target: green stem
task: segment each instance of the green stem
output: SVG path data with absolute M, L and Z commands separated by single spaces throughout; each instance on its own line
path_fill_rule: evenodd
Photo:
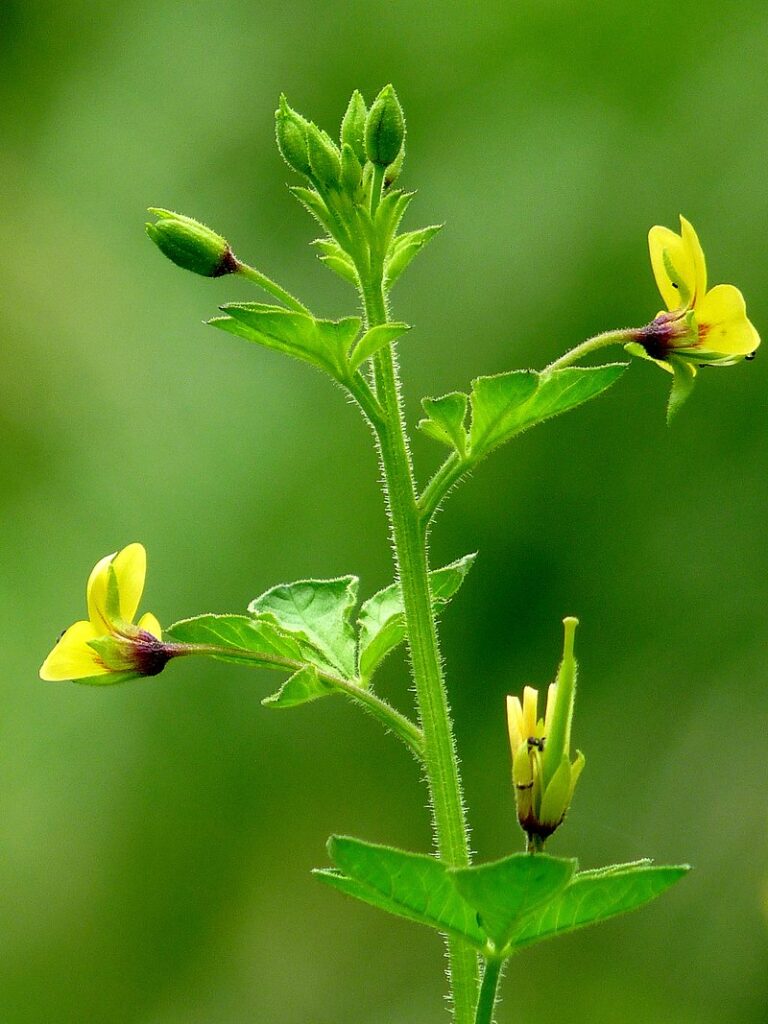
M 271 279 L 259 271 L 245 264 L 240 263 L 237 272 L 241 276 L 251 281 L 294 311 L 312 316 L 311 311 L 297 299 Z
M 586 356 L 598 350 L 612 345 L 625 344 L 637 339 L 638 329 L 628 328 L 599 333 L 581 343 L 550 364 L 544 369 L 543 373 L 569 366 Z
M 462 460 L 457 452 L 452 452 L 432 478 L 424 490 L 418 502 L 419 510 L 422 521 L 425 525 L 429 523 L 446 494 L 469 468 L 468 461 Z
M 398 575 L 402 591 L 410 659 L 420 719 L 424 735 L 424 763 L 430 794 L 437 852 L 444 862 L 454 868 L 469 864 L 467 828 L 451 719 L 443 676 L 430 587 L 426 537 L 416 499 L 415 486 L 399 392 L 399 383 L 392 346 L 378 352 L 373 363 L 377 399 L 384 412 L 384 421 L 375 427 L 384 480 Z M 477 995 L 477 956 L 469 946 L 457 939 L 448 939 L 449 968 L 455 1024 L 470 1024 Z M 368 328 L 387 322 L 387 314 L 380 272 L 375 280 L 366 280 L 363 297 Z
M 354 682 L 324 671 L 317 669 L 318 677 L 336 690 L 344 693 L 376 718 L 410 748 L 421 762 L 424 758 L 424 738 L 422 730 L 408 718 L 370 690 Z M 236 658 L 257 667 L 283 669 L 292 673 L 299 670 L 305 665 L 277 655 L 271 655 L 209 644 L 166 643 L 163 648 L 170 657 L 197 656 Z
M 374 219 L 381 197 L 386 168 L 378 165 L 374 165 L 371 183 L 371 197 L 370 210 L 371 218 Z
M 494 1010 L 503 961 L 499 957 L 486 960 L 474 1021 L 474 1024 L 493 1024 Z

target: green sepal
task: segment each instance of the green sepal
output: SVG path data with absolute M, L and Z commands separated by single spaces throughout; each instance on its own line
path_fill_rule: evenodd
M 360 365 L 386 345 L 391 343 L 411 329 L 410 325 L 402 322 L 389 322 L 389 323 L 377 325 L 366 331 L 356 343 L 349 356 L 350 369 L 354 372 Z
M 427 227 L 404 233 L 393 239 L 385 263 L 385 283 L 387 288 L 391 288 L 412 261 L 438 232 L 442 229 L 443 225 L 432 225 Z
M 477 378 L 473 383 L 470 399 L 472 414 L 470 434 L 470 457 L 474 461 L 483 457 L 494 448 L 530 427 L 578 406 L 601 393 L 613 384 L 623 374 L 627 364 L 620 363 L 594 367 L 572 367 L 541 373 L 530 370 L 513 371 L 495 376 Z
M 443 864 L 434 857 L 368 843 L 349 837 L 333 836 L 328 843 L 329 857 L 344 875 L 324 871 L 314 872 L 319 879 L 365 902 L 394 914 L 463 938 L 480 950 L 487 946 L 486 937 L 477 922 L 476 911 L 464 901 Z
M 392 85 L 387 85 L 381 91 L 373 103 L 367 117 L 365 129 L 365 148 L 367 159 L 376 165 L 386 168 L 398 158 L 405 139 L 405 121 L 401 105 Z
M 458 891 L 465 901 L 477 911 L 479 923 L 498 949 L 503 948 L 520 925 L 521 920 L 559 894 L 569 882 L 577 866 L 577 860 L 556 858 L 543 854 L 534 856 L 524 853 L 517 853 L 496 862 L 449 871 Z
M 347 354 L 363 323 L 356 316 L 336 321 L 315 319 L 311 316 L 278 307 L 256 303 L 232 303 L 220 307 L 226 316 L 214 318 L 207 322 L 212 326 L 310 363 L 325 371 L 338 380 L 345 380 L 349 374 Z
M 673 372 L 673 380 L 667 406 L 666 420 L 669 426 L 679 410 L 690 396 L 694 388 L 696 371 L 695 366 L 685 360 L 670 356 L 668 362 Z
M 566 888 L 550 902 L 528 916 L 512 936 L 508 948 L 510 952 L 554 936 L 564 934 L 638 908 L 654 899 L 685 875 L 690 869 L 688 865 L 674 866 L 653 866 L 647 861 L 577 873 Z
M 363 603 L 358 617 L 359 637 L 358 673 L 363 680 L 369 680 L 376 668 L 389 653 L 405 640 L 406 632 L 402 594 L 400 584 L 392 584 Z M 461 586 L 476 557 L 474 552 L 444 567 L 430 572 L 429 576 L 433 606 L 436 610 L 447 604 Z
M 465 424 L 468 405 L 468 396 L 462 392 L 452 392 L 437 398 L 424 398 L 421 403 L 428 417 L 418 422 L 417 427 L 431 438 L 455 449 L 462 459 L 466 453 L 467 435 Z
M 403 144 L 396 159 L 387 167 L 385 172 L 383 186 L 385 190 L 389 189 L 397 180 L 401 174 L 404 166 L 406 148 Z
M 320 678 L 316 669 L 313 665 L 306 665 L 289 678 L 276 693 L 262 699 L 262 705 L 276 709 L 290 708 L 313 701 L 336 692 L 333 685 L 324 681 Z
M 354 90 L 341 124 L 340 140 L 342 147 L 346 144 L 350 146 L 361 165 L 365 164 L 366 160 L 365 141 L 365 131 L 367 116 L 367 108 L 363 97 L 359 90 Z
M 257 622 L 270 622 L 283 633 L 292 635 L 318 652 L 320 662 L 332 666 L 347 679 L 355 679 L 356 643 L 355 632 L 351 620 L 351 614 L 357 602 L 358 579 L 352 575 L 335 579 L 323 580 L 304 580 L 275 586 L 250 602 L 247 609 Z
M 97 686 L 114 685 L 147 678 L 147 677 L 135 672 L 126 671 L 124 672 L 109 672 L 109 673 L 91 677 L 79 678 L 71 681 L 79 685 Z

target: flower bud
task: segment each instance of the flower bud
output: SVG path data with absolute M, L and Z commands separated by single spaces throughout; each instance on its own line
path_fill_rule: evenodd
M 354 196 L 361 184 L 362 176 L 362 166 L 352 147 L 349 143 L 344 143 L 342 151 L 341 162 L 341 183 L 345 191 Z
M 137 675 L 149 677 L 159 674 L 170 659 L 171 653 L 162 641 L 148 632 L 129 624 L 122 627 L 123 632 L 91 640 L 89 644 L 96 653 L 103 666 L 111 673 L 129 672 Z
M 374 164 L 385 168 L 397 160 L 405 140 L 405 123 L 402 108 L 392 85 L 387 85 L 379 94 L 371 108 L 366 121 L 365 136 L 366 157 Z
M 311 170 L 311 176 L 321 191 L 339 187 L 341 173 L 341 161 L 339 151 L 327 133 L 310 123 L 307 130 L 307 145 Z
M 227 241 L 203 224 L 191 218 L 160 208 L 150 208 L 149 212 L 158 218 L 157 223 L 146 223 L 146 232 L 163 254 L 179 267 L 206 277 L 217 277 L 239 271 L 240 266 Z
M 341 124 L 341 143 L 350 145 L 354 153 L 361 165 L 366 162 L 365 135 L 367 112 L 366 104 L 360 91 L 356 89 L 353 93 Z
M 309 159 L 307 142 L 308 122 L 288 105 L 284 94 L 280 94 L 279 109 L 275 112 L 277 142 L 280 153 L 290 168 L 307 177 L 311 177 L 311 169 Z

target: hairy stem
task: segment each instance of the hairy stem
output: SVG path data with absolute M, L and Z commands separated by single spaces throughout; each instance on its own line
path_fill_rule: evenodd
M 639 329 L 627 328 L 600 333 L 586 340 L 564 354 L 545 368 L 544 373 L 570 366 L 584 357 L 600 349 L 613 345 L 622 345 L 637 339 Z
M 493 1024 L 494 1016 L 494 1010 L 503 961 L 498 958 L 486 960 L 478 1002 L 473 1024 Z
M 293 311 L 311 315 L 310 310 L 297 299 L 275 282 L 259 271 L 243 263 L 239 263 L 237 271 L 238 274 L 254 283 Z
M 424 762 L 431 803 L 437 853 L 445 863 L 457 867 L 469 864 L 468 836 L 452 725 L 442 670 L 430 585 L 426 537 L 417 503 L 415 486 L 399 392 L 399 383 L 393 350 L 390 345 L 379 352 L 374 359 L 374 377 L 378 402 L 384 413 L 382 423 L 375 425 L 394 547 L 397 573 L 402 591 L 410 659 L 420 719 L 424 735 Z M 477 995 L 478 967 L 476 953 L 460 940 L 448 939 L 449 968 L 455 1024 L 471 1024 Z M 388 321 L 380 272 L 374 280 L 366 281 L 363 296 L 368 328 Z

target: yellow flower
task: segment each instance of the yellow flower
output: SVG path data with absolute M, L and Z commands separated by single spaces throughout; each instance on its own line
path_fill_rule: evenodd
M 512 771 L 518 820 L 529 840 L 529 849 L 540 849 L 545 839 L 553 833 L 562 822 L 570 805 L 577 782 L 586 760 L 578 751 L 574 761 L 570 761 L 570 732 L 575 693 L 576 664 L 573 652 L 573 641 L 577 620 L 571 617 L 564 619 L 565 633 L 564 652 L 556 683 L 549 685 L 544 718 L 538 716 L 538 690 L 525 686 L 522 702 L 515 696 L 507 696 L 507 721 L 512 759 Z
M 165 665 L 169 656 L 162 642 L 161 626 L 153 614 L 145 613 L 137 623 L 133 622 L 143 591 L 146 573 L 146 552 L 142 544 L 132 543 L 117 553 L 103 557 L 95 566 L 89 577 L 86 590 L 88 619 L 76 622 L 64 632 L 40 669 L 40 678 L 51 681 L 92 679 L 102 682 L 116 682 L 130 677 L 156 675 Z M 95 677 L 113 677 L 99 680 Z
M 637 332 L 637 345 L 630 346 L 632 351 L 650 358 L 672 373 L 675 358 L 687 362 L 693 376 L 698 365 L 730 365 L 752 355 L 760 344 L 760 337 L 747 317 L 744 296 L 732 285 L 718 285 L 708 290 L 705 257 L 694 227 L 680 215 L 681 234 L 677 234 L 666 227 L 654 226 L 649 231 L 649 248 L 652 267 L 656 282 L 666 306 L 649 325 Z

